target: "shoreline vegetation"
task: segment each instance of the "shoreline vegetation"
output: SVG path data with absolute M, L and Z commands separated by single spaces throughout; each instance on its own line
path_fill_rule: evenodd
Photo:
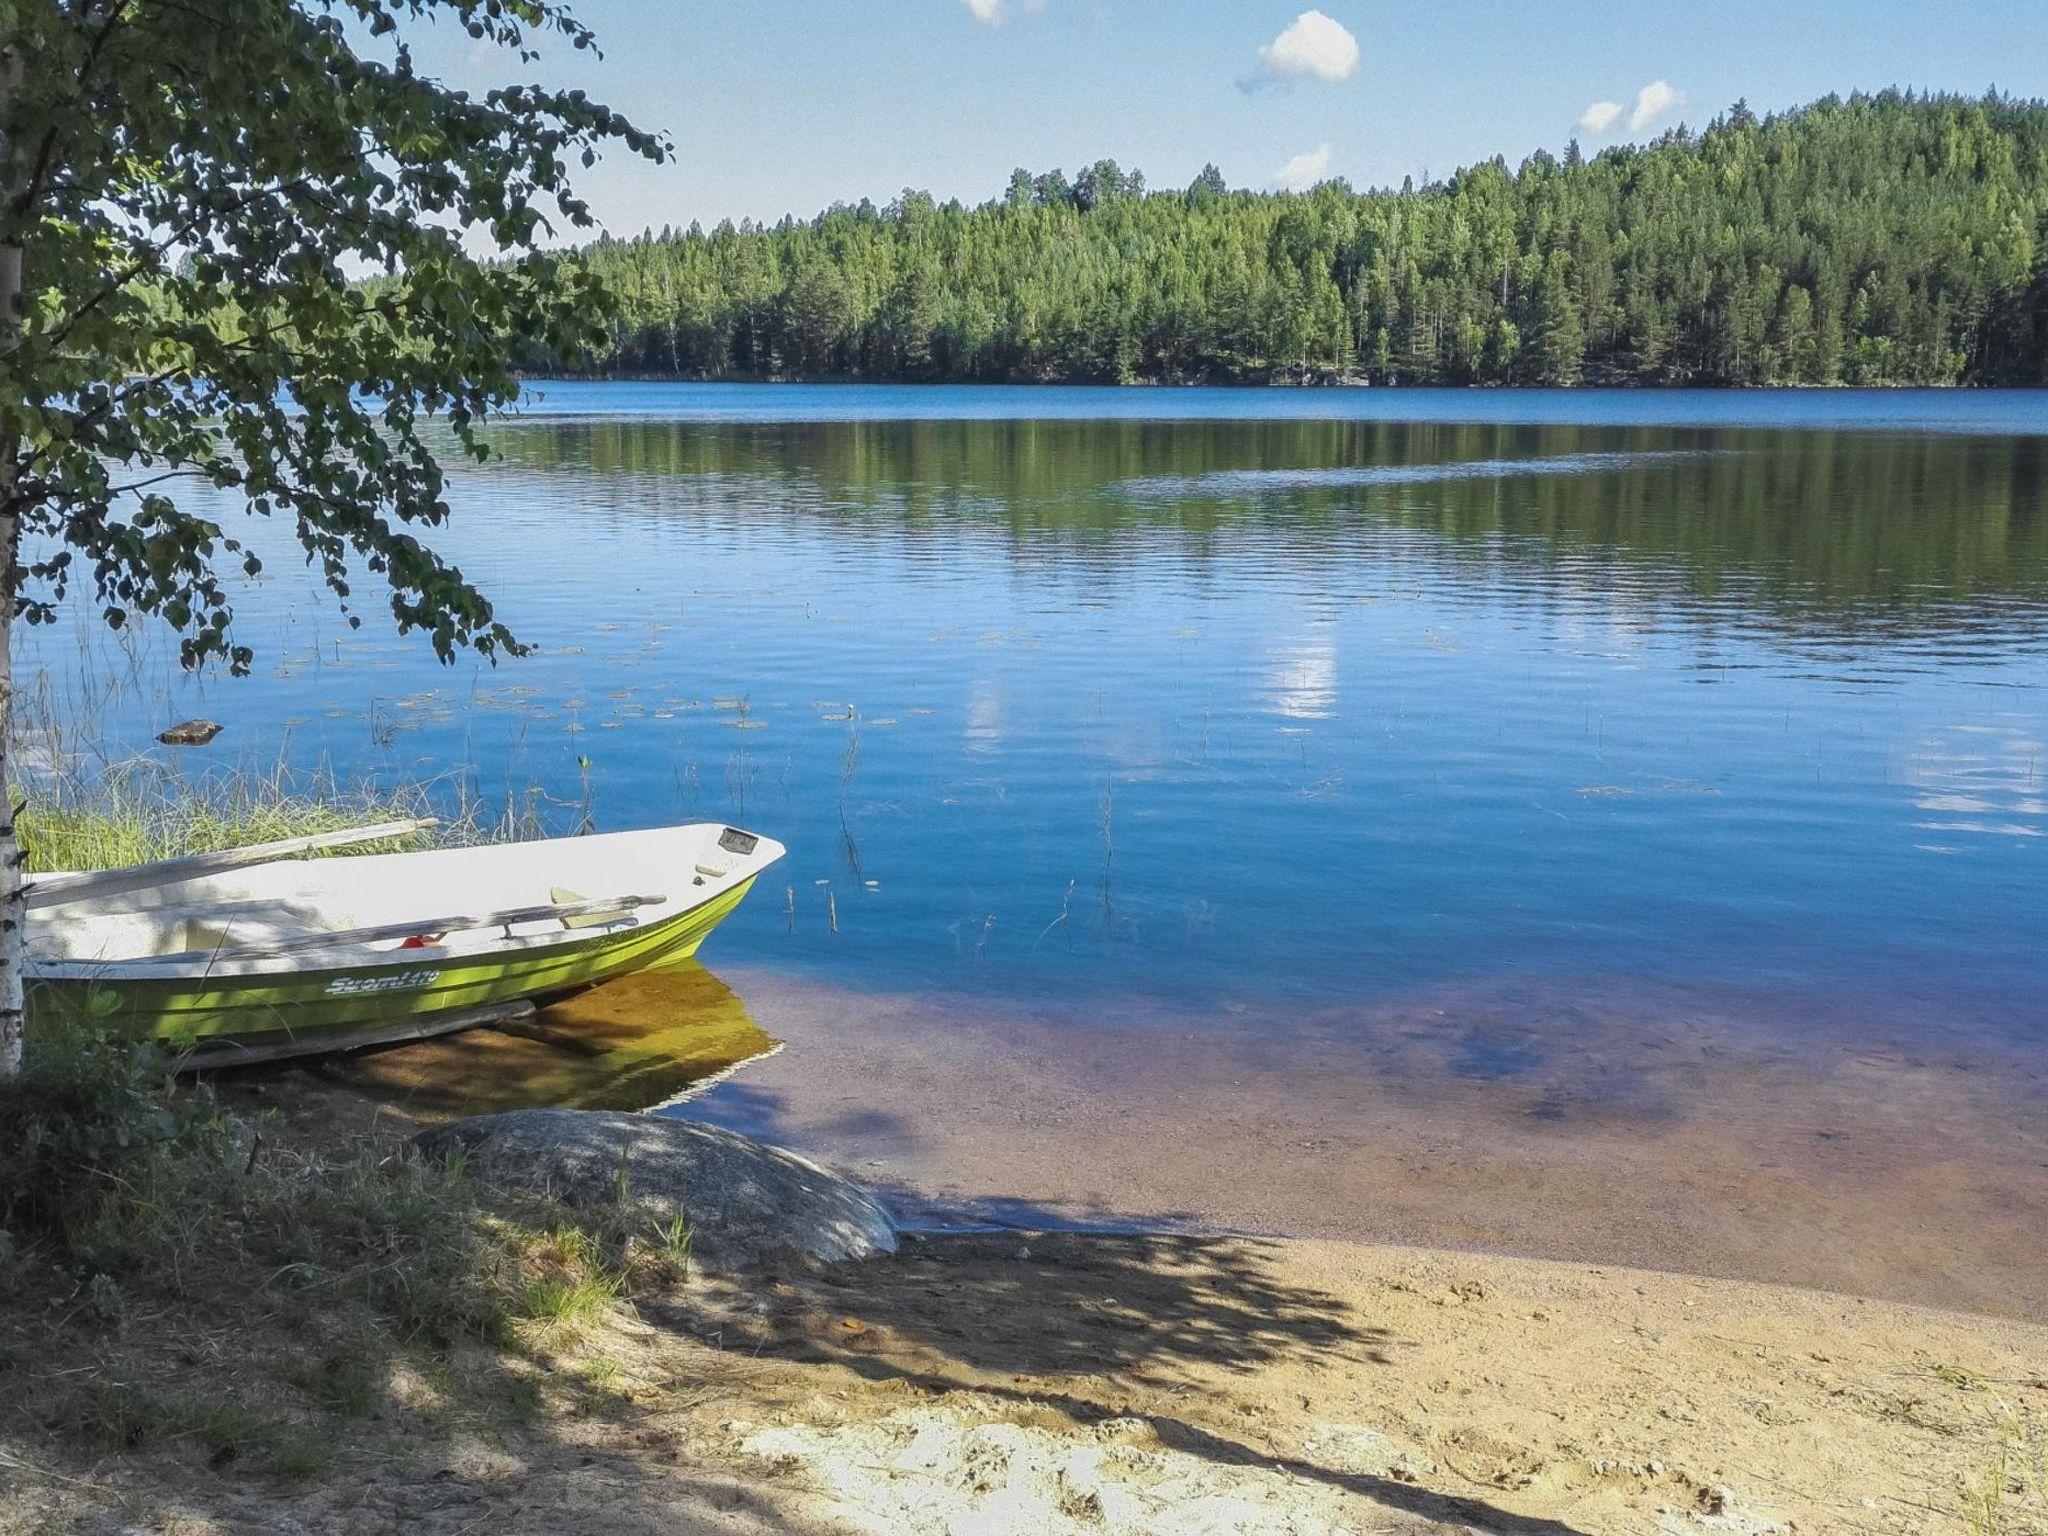
M 1379 1247 L 1179 1234 L 998 1233 L 907 1236 L 899 1254 L 834 1266 L 793 1259 L 742 1272 L 705 1271 L 687 1223 L 649 1220 L 623 1167 L 612 1199 L 574 1204 L 418 1153 L 411 1138 L 434 1117 L 369 1102 L 316 1066 L 179 1081 L 155 1048 L 73 1034 L 32 1038 L 26 1077 L 0 1089 L 0 1189 L 12 1282 L 0 1296 L 0 1524 L 36 1532 L 404 1529 L 439 1536 L 502 1520 L 508 1530 L 945 1533 L 970 1526 L 1108 1536 L 1176 1529 L 1196 1511 L 1245 1536 L 1333 1536 L 1337 1531 L 1547 1533 L 1900 1531 L 2032 1536 L 2048 1528 L 2048 1327 L 1794 1290 L 1614 1268 Z M 413 800 L 315 795 L 282 775 L 190 789 L 132 774 L 98 797 L 74 787 L 61 837 L 46 814 L 36 859 L 177 853 L 260 829 L 382 818 Z
M 1016 172 L 1003 194 L 974 208 L 909 189 L 885 206 L 840 203 L 813 218 L 603 237 L 572 257 L 615 296 L 607 340 L 581 349 L 521 347 L 516 362 L 528 374 L 697 379 L 904 382 L 1729 386 L 2041 385 L 2048 382 L 2048 104 L 1995 94 L 1978 98 L 1893 91 L 1824 100 L 1761 118 L 1741 102 L 1697 133 L 1675 128 L 1646 145 L 1483 162 L 1442 180 L 1360 192 L 1337 180 L 1300 193 L 1231 190 L 1212 165 L 1186 189 L 1161 191 L 1107 159 L 1077 174 Z
M 434 814 L 427 791 L 417 787 L 382 793 L 366 787 L 344 792 L 329 776 L 299 777 L 282 765 L 266 774 L 225 772 L 188 780 L 146 757 L 88 776 L 67 775 L 17 795 L 25 874 L 114 868 Z M 434 842 L 472 840 L 481 834 L 474 816 L 457 811 L 454 822 L 380 843 L 350 845 L 351 853 L 401 851 Z
M 1817 383 L 1780 382 L 1759 384 L 1731 383 L 1704 385 L 1696 382 L 1529 384 L 1506 381 L 1432 382 L 1375 382 L 1367 376 L 1310 370 L 1308 377 L 1222 380 L 1199 378 L 1135 378 L 1114 381 L 1056 378 L 981 380 L 884 379 L 850 374 L 767 373 L 745 374 L 727 371 L 718 374 L 579 370 L 565 364 L 519 370 L 515 376 L 524 382 L 567 380 L 582 383 L 686 383 L 690 384 L 923 387 L 938 390 L 961 384 L 1000 385 L 1004 387 L 1057 389 L 1084 386 L 1132 390 L 1223 389 L 1263 390 L 1276 389 L 1380 389 L 1394 392 L 1424 390 L 1624 389 L 1632 393 L 1665 391 L 1677 393 L 1710 388 L 1721 392 L 1758 394 L 1839 391 L 1992 390 L 2034 391 L 2045 386 L 2031 383 L 1976 385 L 1957 380 L 1943 382 Z

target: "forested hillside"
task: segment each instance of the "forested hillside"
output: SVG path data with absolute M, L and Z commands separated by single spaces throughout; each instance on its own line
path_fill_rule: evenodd
M 620 297 L 611 347 L 601 356 L 529 359 L 534 367 L 715 377 L 808 376 L 917 380 L 1368 380 L 1374 383 L 1889 384 L 2048 383 L 2048 104 L 1995 96 L 1980 99 L 1885 92 L 1759 118 L 1740 104 L 1699 133 L 1676 130 L 1648 145 L 1480 164 L 1439 183 L 1360 193 L 1334 182 L 1300 194 L 1229 191 L 1211 167 L 1185 191 L 1147 191 L 1142 178 L 1103 161 L 1074 178 L 1017 172 L 1004 196 L 973 209 L 908 191 L 886 207 L 838 205 L 814 220 L 606 240 L 583 253 Z

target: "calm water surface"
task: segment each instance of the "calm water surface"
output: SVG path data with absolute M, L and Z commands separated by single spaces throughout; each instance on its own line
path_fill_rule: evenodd
M 100 752 L 140 751 L 167 714 L 208 713 L 230 727 L 212 753 L 330 763 L 345 777 L 459 776 L 488 797 L 541 784 L 568 825 L 585 799 L 604 828 L 723 817 L 783 838 L 792 856 L 707 947 L 704 960 L 779 1000 L 807 989 L 913 1007 L 926 1041 L 950 1019 L 1002 1019 L 1123 1050 L 1134 1040 L 1260 1040 L 1269 1066 L 1313 1036 L 1315 1070 L 1584 1085 L 1588 1030 L 1622 1057 L 1693 1040 L 1708 1009 L 1720 1048 L 1802 1055 L 1817 1079 L 1863 1051 L 1996 1065 L 2026 1167 L 2047 1056 L 2048 398 L 2030 395 L 974 390 L 556 384 L 497 434 L 502 460 L 461 474 L 447 546 L 539 654 L 515 665 L 438 668 L 416 643 L 341 625 L 287 559 L 245 599 L 241 628 L 263 657 L 255 679 L 179 678 L 165 648 L 62 631 L 37 637 L 54 686 L 92 697 Z M 1486 1023 L 1447 1021 L 1426 1060 L 1388 1046 L 1387 1011 L 1479 995 Z M 1551 1000 L 1597 993 L 1610 1004 L 1596 1025 L 1559 1015 Z M 1660 1126 L 1705 1102 L 1699 1086 L 1643 1109 Z M 1643 1072 L 1613 1078 L 1625 1108 Z

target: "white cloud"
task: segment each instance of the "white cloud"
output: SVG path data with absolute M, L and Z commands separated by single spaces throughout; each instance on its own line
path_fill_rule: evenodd
M 1578 121 L 1579 131 L 1596 134 L 1603 134 L 1611 130 L 1620 120 L 1624 112 L 1623 105 L 1612 101 L 1598 101 L 1588 106 Z
M 1286 190 L 1295 191 L 1305 190 L 1324 179 L 1331 159 L 1331 144 L 1325 141 L 1314 150 L 1297 154 L 1289 158 L 1273 175 L 1272 180 Z
M 975 20 L 988 25 L 997 25 L 1003 18 L 1003 0 L 960 0 L 963 6 Z
M 1356 71 L 1359 59 L 1359 47 L 1355 36 L 1341 24 L 1320 11 L 1313 9 L 1304 11 L 1270 43 L 1259 48 L 1260 57 L 1271 77 L 1281 78 L 1301 76 L 1329 82 L 1343 81 Z
M 1666 81 L 1659 79 L 1643 87 L 1638 94 L 1628 120 L 1628 127 L 1631 132 L 1639 132 L 1668 120 L 1684 109 L 1686 102 L 1685 93 L 1675 88 Z

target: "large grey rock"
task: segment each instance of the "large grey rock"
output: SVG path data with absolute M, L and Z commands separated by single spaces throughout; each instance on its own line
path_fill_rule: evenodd
M 750 1266 L 773 1254 L 799 1253 L 830 1262 L 896 1250 L 895 1224 L 880 1203 L 856 1185 L 784 1149 L 720 1128 L 671 1117 L 630 1112 L 528 1109 L 464 1119 L 423 1133 L 417 1143 L 432 1156 L 464 1151 L 480 1176 L 492 1182 L 546 1192 L 573 1205 L 615 1204 L 621 1197 L 659 1220 L 681 1214 L 691 1226 L 691 1257 L 715 1268 Z

